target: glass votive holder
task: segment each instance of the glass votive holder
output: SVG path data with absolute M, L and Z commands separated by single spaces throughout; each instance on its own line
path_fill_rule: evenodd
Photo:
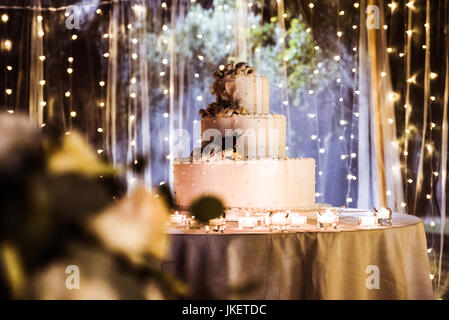
M 266 213 L 263 218 L 263 224 L 265 227 L 269 227 L 269 226 L 271 223 L 271 213 Z
M 286 232 L 288 231 L 290 227 L 290 223 L 289 212 L 280 212 L 272 214 L 269 217 L 269 226 L 270 232 L 273 231 L 279 231 Z
M 214 232 L 219 232 L 223 233 L 226 227 L 226 222 L 225 218 L 216 218 L 214 219 L 210 219 L 208 225 L 205 225 L 205 229 L 208 234 L 211 230 Z
M 297 213 L 294 213 L 290 214 L 290 225 L 293 227 L 298 227 L 303 226 L 307 224 L 307 216 L 303 216 Z
M 170 217 L 170 224 L 173 225 L 179 226 L 183 226 L 185 222 L 186 216 L 178 213 L 179 212 L 175 212 L 175 214 L 171 214 Z
M 374 208 L 374 209 L 375 217 L 376 215 L 378 221 L 376 222 L 380 225 L 392 225 L 392 211 L 391 209 L 387 207 L 388 208 L 382 208 L 378 210 L 379 209 Z
M 378 224 L 378 220 L 376 216 L 359 216 L 357 221 L 359 226 L 364 227 L 373 227 L 377 225 Z
M 238 220 L 238 227 L 240 230 L 245 229 L 252 229 L 256 227 L 258 223 L 258 217 L 244 216 L 246 217 L 239 217 Z
M 255 218 L 256 216 L 256 221 L 257 227 L 263 227 L 267 224 L 265 224 L 266 217 L 265 219 L 266 214 L 264 213 L 256 213 Z
M 321 229 L 327 229 L 332 228 L 336 229 L 338 224 L 339 218 L 337 214 L 327 212 L 322 214 L 319 213 L 317 216 L 317 227 Z
M 184 221 L 184 226 L 186 230 L 191 229 L 199 229 L 200 227 L 199 223 L 198 222 L 195 218 L 194 216 L 190 217 L 186 217 Z

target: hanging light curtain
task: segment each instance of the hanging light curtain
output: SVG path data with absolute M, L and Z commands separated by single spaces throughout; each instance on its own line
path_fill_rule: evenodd
M 359 167 L 367 169 L 362 182 L 365 186 L 369 180 L 375 186 L 371 188 L 377 196 L 373 201 L 376 206 L 388 206 L 397 212 L 404 212 L 404 207 L 401 205 L 404 201 L 399 151 L 397 142 L 395 122 L 390 119 L 395 119 L 395 111 L 394 106 L 397 99 L 397 93 L 393 92 L 390 74 L 390 68 L 386 40 L 386 30 L 380 26 L 384 26 L 384 5 L 383 0 L 360 1 L 361 8 L 367 8 L 364 14 L 361 10 L 361 30 L 366 28 L 366 46 L 360 48 L 361 60 L 369 64 L 368 70 L 361 64 L 364 72 L 368 71 L 371 85 L 369 89 L 370 93 L 360 94 L 366 103 L 366 96 L 372 96 L 369 102 L 370 110 L 365 110 L 365 116 L 364 127 L 360 126 L 360 130 L 367 130 L 368 122 L 366 117 L 371 115 L 371 123 L 369 127 L 372 131 L 370 135 L 362 134 L 359 138 L 359 145 L 363 144 L 366 151 L 367 146 L 374 146 L 370 159 L 375 159 L 375 164 L 369 165 L 365 158 L 363 163 L 359 163 Z M 362 88 L 366 91 L 367 74 L 361 73 L 360 83 L 363 84 Z M 374 26 L 370 27 L 365 23 L 371 19 L 378 19 Z M 361 41 L 361 45 L 365 44 L 365 41 Z M 370 200 L 362 197 L 364 201 Z M 359 193 L 364 190 L 360 188 Z

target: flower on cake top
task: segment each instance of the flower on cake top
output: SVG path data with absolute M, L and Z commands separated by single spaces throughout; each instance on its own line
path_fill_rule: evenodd
M 190 156 L 190 160 L 191 162 L 196 161 L 209 161 L 232 160 L 244 160 L 244 156 L 232 148 L 227 149 L 223 150 L 217 152 L 215 149 L 211 149 L 211 151 L 209 152 L 205 152 L 201 148 L 197 150 L 192 152 Z
M 201 117 L 207 117 L 222 116 L 229 117 L 235 114 L 245 115 L 248 113 L 246 108 L 243 106 L 242 101 L 235 98 L 236 86 L 236 79 L 239 77 L 251 77 L 255 75 L 255 71 L 254 67 L 250 67 L 246 62 L 239 62 L 234 66 L 231 64 L 226 65 L 224 69 L 216 71 L 213 75 L 215 79 L 210 88 L 210 92 L 216 96 L 216 101 L 208 105 L 206 109 L 201 109 L 199 113 Z
M 245 107 L 242 105 L 240 100 L 239 100 L 234 103 L 230 103 L 225 106 L 216 102 L 214 102 L 208 105 L 206 109 L 200 109 L 199 113 L 201 117 L 214 117 L 219 116 L 226 117 L 230 117 L 234 114 L 245 115 L 249 114 L 248 113 Z

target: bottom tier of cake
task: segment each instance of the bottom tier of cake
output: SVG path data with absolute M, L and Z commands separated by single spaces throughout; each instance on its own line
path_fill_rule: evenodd
M 315 205 L 315 160 L 310 158 L 302 159 L 270 160 L 231 161 L 210 161 L 195 163 L 176 161 L 174 165 L 174 191 L 176 204 L 183 208 L 188 208 L 194 200 L 207 195 L 214 196 L 222 200 L 226 208 L 253 208 L 265 211 L 270 210 L 292 210 Z

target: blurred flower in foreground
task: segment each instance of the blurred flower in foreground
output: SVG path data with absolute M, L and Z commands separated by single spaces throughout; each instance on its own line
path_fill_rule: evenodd
M 77 133 L 65 135 L 56 128 L 47 127 L 47 135 L 43 137 L 39 129 L 26 118 L 16 114 L 15 118 L 0 116 L 0 298 L 69 299 L 141 299 L 175 297 L 183 294 L 185 288 L 160 270 L 160 261 L 167 247 L 167 237 L 165 233 L 165 224 L 168 218 L 168 211 L 162 198 L 158 198 L 142 187 L 137 187 L 131 195 L 119 201 L 113 201 L 117 187 L 116 170 L 107 163 L 103 163 Z M 78 270 L 77 288 L 72 288 L 70 270 Z
M 160 267 L 159 259 L 164 258 L 168 241 L 165 228 L 169 215 L 164 202 L 143 187 L 138 187 L 131 195 L 116 204 L 110 206 L 97 215 L 90 218 L 85 222 L 91 232 L 99 242 L 91 242 L 89 246 L 72 243 L 68 248 L 65 255 L 59 259 L 55 260 L 36 274 L 33 281 L 37 298 L 44 299 L 160 299 L 182 295 L 186 292 L 185 286 L 159 271 Z M 73 264 L 79 269 L 81 277 L 79 289 L 75 290 L 66 290 L 66 267 Z
M 49 170 L 52 173 L 56 174 L 73 173 L 77 173 L 88 176 L 94 176 L 114 174 L 115 170 L 110 166 L 99 160 L 97 156 L 90 147 L 86 144 L 81 136 L 77 132 L 73 132 L 69 135 L 65 135 L 62 139 L 60 148 L 53 153 L 51 155 L 48 162 Z
M 45 234 L 51 228 L 48 222 L 48 212 L 45 197 L 40 193 L 45 187 L 43 176 L 45 169 L 45 156 L 43 147 L 41 143 L 41 135 L 38 129 L 29 122 L 28 118 L 18 114 L 13 118 L 0 114 L 0 297 L 26 297 L 25 278 L 25 270 L 31 266 L 36 256 L 27 244 L 34 243 L 34 251 L 42 251 L 41 243 L 37 240 L 41 239 L 46 242 Z M 33 218 L 37 206 L 40 213 L 37 220 Z M 28 259 L 22 259 L 25 254 Z
M 165 227 L 168 222 L 169 213 L 164 203 L 160 198 L 155 196 L 143 187 L 138 187 L 130 196 L 124 199 L 119 203 L 106 209 L 106 210 L 91 219 L 90 224 L 94 231 L 109 249 L 122 252 L 134 262 L 139 263 L 144 258 L 149 255 L 162 259 L 167 248 L 167 237 Z

